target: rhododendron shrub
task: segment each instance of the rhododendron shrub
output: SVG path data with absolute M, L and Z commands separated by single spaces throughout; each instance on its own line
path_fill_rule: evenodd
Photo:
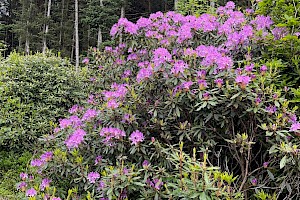
M 181 15 L 174 12 L 151 14 L 149 18 L 140 18 L 136 24 L 122 18 L 112 28 L 111 33 L 116 44 L 99 51 L 95 48 L 90 52 L 93 56 L 89 61 L 88 68 L 95 73 L 94 80 L 104 88 L 94 92 L 85 105 L 76 105 L 70 109 L 70 117 L 61 120 L 53 134 L 45 138 L 48 147 L 53 149 L 53 157 L 44 161 L 41 156 L 32 163 L 31 171 L 35 176 L 48 178 L 57 189 L 59 196 L 64 197 L 73 193 L 76 198 L 93 198 L 123 199 L 148 199 L 181 198 L 240 199 L 263 195 L 292 195 L 291 190 L 298 186 L 289 181 L 299 175 L 297 170 L 299 155 L 299 120 L 295 114 L 295 110 L 288 107 L 289 102 L 285 98 L 286 90 L 273 86 L 279 71 L 278 66 L 269 62 L 263 63 L 259 61 L 266 37 L 272 36 L 272 20 L 266 16 L 255 16 L 248 12 L 234 11 L 234 3 L 230 2 L 224 7 L 218 7 L 216 15 L 204 14 L 198 17 Z M 66 193 L 69 188 L 76 188 Z

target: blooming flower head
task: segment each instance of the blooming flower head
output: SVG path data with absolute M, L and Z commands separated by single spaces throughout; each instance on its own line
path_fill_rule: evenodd
M 277 110 L 276 106 L 269 105 L 271 106 L 266 107 L 266 109 L 269 114 L 270 115 L 276 112 Z
M 95 165 L 96 165 L 102 161 L 102 156 L 97 156 L 95 160 Z
M 152 76 L 153 72 L 153 69 L 150 67 L 146 67 L 148 68 L 144 68 L 140 69 L 137 75 L 137 78 L 136 79 L 139 84 L 142 80 L 148 79 Z
M 206 72 L 207 74 L 206 70 L 200 70 L 202 71 L 197 71 L 197 77 L 202 78 L 200 79 L 205 79 L 206 77 Z
M 96 179 L 100 178 L 100 174 L 97 172 L 90 172 L 88 175 L 87 179 L 88 179 L 90 183 L 95 183 L 96 181 Z
M 252 78 L 246 75 L 240 75 L 238 76 L 237 76 L 235 80 L 242 89 L 245 89 L 248 84 L 250 83 L 251 79 Z
M 28 178 L 28 174 L 23 172 L 21 174 L 20 172 L 20 177 L 22 180 L 26 180 Z
M 264 162 L 263 165 L 264 168 L 267 168 L 269 163 L 270 162 Z
M 84 64 L 89 64 L 89 58 L 84 58 L 82 62 Z
M 300 130 L 300 122 L 295 122 L 291 125 L 290 130 L 290 131 L 297 132 L 299 132 Z
M 168 61 L 171 61 L 172 57 L 168 50 L 164 48 L 159 48 L 155 50 L 154 49 L 153 56 L 154 54 L 153 59 L 155 66 L 159 66 L 159 65 L 164 63 Z
M 52 197 L 51 200 L 61 200 L 61 198 L 59 197 Z
M 210 94 L 207 92 L 206 91 L 203 95 L 203 99 L 206 100 L 208 100 L 210 98 Z
M 224 82 L 223 79 L 219 78 L 215 80 L 214 79 L 214 83 L 218 86 L 216 87 L 221 88 Z
M 183 73 L 186 68 L 188 68 L 188 66 L 184 61 L 180 60 L 178 61 L 176 61 L 173 68 L 171 69 L 171 73 L 175 75 L 178 75 L 179 73 Z
M 86 132 L 85 131 L 81 129 L 77 129 L 77 131 L 76 129 L 72 135 L 70 135 L 70 136 L 65 142 L 66 146 L 70 149 L 72 148 L 76 148 L 81 144 L 84 139 L 84 137 L 86 134 Z
M 37 195 L 37 191 L 33 188 L 31 188 L 26 191 L 26 196 L 29 197 L 33 197 Z
M 27 183 L 23 181 L 24 182 L 19 183 L 17 187 L 17 189 L 23 191 L 23 193 L 26 189 L 27 185 Z
M 254 64 L 252 63 L 249 65 L 245 66 L 245 71 L 249 73 L 251 73 L 254 67 Z
M 39 159 L 33 159 L 31 162 L 31 166 L 34 167 L 42 167 L 40 166 L 44 165 L 44 161 L 43 161 Z
M 46 152 L 40 156 L 41 160 L 45 162 L 47 162 L 51 160 L 53 156 L 53 152 L 49 151 L 50 152 Z
M 251 180 L 252 185 L 255 186 L 256 186 L 258 182 L 256 178 L 255 178 Z
M 40 188 L 43 192 L 44 190 L 44 189 L 50 186 L 51 180 L 46 178 L 44 179 L 43 179 L 40 185 Z
M 200 79 L 199 81 L 198 79 L 199 88 L 200 90 L 204 90 L 207 86 L 207 84 L 206 80 Z
M 100 132 L 100 136 L 105 137 L 103 141 L 106 144 L 110 145 L 114 139 L 120 139 L 122 137 L 126 136 L 126 135 L 125 131 L 121 130 L 117 128 L 109 127 L 104 127 Z
M 98 111 L 94 109 L 88 109 L 84 114 L 82 118 L 83 121 L 87 121 L 91 120 L 91 119 L 96 117 L 98 115 Z
M 142 164 L 143 168 L 148 168 L 150 164 L 151 163 L 147 160 L 144 160 Z
M 260 72 L 263 76 L 267 70 L 267 67 L 264 65 L 263 64 L 260 68 Z
M 188 82 L 183 82 L 181 85 L 181 86 L 184 90 L 188 91 L 193 84 L 193 82 L 191 81 L 186 81 Z
M 261 100 L 258 96 L 255 100 L 255 103 L 257 107 L 261 102 Z
M 255 25 L 257 30 L 261 30 L 263 29 L 270 28 L 270 27 L 273 23 L 273 22 L 269 16 L 266 16 L 258 15 L 255 20 L 252 20 L 251 23 Z
M 138 143 L 143 141 L 144 140 L 144 136 L 143 133 L 138 130 L 135 131 L 130 135 L 129 140 L 133 143 L 131 144 L 137 145 Z
M 225 6 L 225 8 L 229 10 L 233 10 L 235 7 L 235 3 L 231 1 L 227 2 L 227 4 Z
M 110 99 L 107 103 L 107 107 L 113 109 L 114 109 L 118 108 L 120 104 L 114 99 Z

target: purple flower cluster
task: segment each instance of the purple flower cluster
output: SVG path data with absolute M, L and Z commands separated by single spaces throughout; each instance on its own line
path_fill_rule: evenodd
M 251 79 L 251 77 L 246 75 L 238 75 L 235 80 L 238 85 L 243 89 L 245 89 L 248 84 L 250 83 Z
M 43 179 L 40 185 L 41 192 L 42 191 L 44 191 L 44 189 L 50 186 L 51 180 L 46 178 L 44 179 Z
M 133 143 L 131 144 L 136 145 L 141 142 L 144 141 L 144 137 L 143 133 L 138 130 L 135 131 L 130 135 L 129 140 Z
M 73 134 L 69 136 L 69 137 L 65 142 L 66 146 L 70 149 L 72 148 L 76 148 L 83 142 L 84 138 L 84 137 L 86 134 L 86 132 L 82 129 L 76 129 L 73 133 Z
M 121 139 L 121 138 L 126 136 L 126 135 L 125 131 L 121 130 L 117 128 L 109 127 L 104 127 L 100 132 L 100 136 L 105 137 L 103 141 L 105 144 L 112 145 L 113 140 L 116 139 Z
M 296 132 L 300 132 L 300 122 L 295 122 L 291 125 L 290 130 L 291 131 Z
M 31 188 L 26 191 L 26 196 L 29 197 L 33 197 L 37 195 L 37 191 L 33 188 Z
M 87 109 L 82 118 L 82 121 L 90 121 L 91 119 L 96 117 L 99 113 L 100 112 L 94 109 Z
M 90 172 L 88 175 L 87 179 L 88 179 L 90 183 L 95 183 L 97 179 L 101 178 L 100 177 L 100 174 L 97 172 Z
M 156 178 L 151 181 L 150 179 L 145 180 L 147 181 L 145 182 L 151 187 L 157 190 L 160 190 L 162 185 L 163 185 L 163 182 L 159 179 Z
M 175 75 L 178 75 L 179 73 L 183 73 L 186 68 L 188 68 L 188 66 L 183 60 L 179 60 L 177 61 L 176 61 L 172 69 L 171 68 L 171 73 Z

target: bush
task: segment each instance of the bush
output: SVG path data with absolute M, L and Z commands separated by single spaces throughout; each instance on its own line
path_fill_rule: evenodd
M 25 152 L 21 153 L 10 151 L 11 152 L 1 151 L 0 154 L 0 199 L 2 198 L 7 199 L 16 200 L 20 199 L 20 192 L 18 197 L 17 195 L 18 191 L 16 190 L 16 186 L 19 181 L 19 174 L 27 169 L 28 164 L 30 163 L 30 159 L 32 159 L 32 154 L 29 152 Z
M 7 59 L 3 60 L 0 69 L 0 146 L 10 148 L 31 148 L 38 137 L 49 132 L 52 126 L 58 119 L 63 117 L 65 112 L 74 104 L 84 97 L 84 85 L 79 77 L 75 74 L 73 69 L 67 60 L 54 56 L 45 56 L 39 54 L 28 56 L 22 56 L 16 53 L 12 53 Z
M 258 5 L 257 13 L 271 16 L 274 23 L 275 28 L 273 29 L 274 37 L 276 38 L 271 38 L 268 42 L 268 47 L 266 53 L 264 57 L 268 59 L 273 58 L 281 59 L 284 64 L 284 70 L 282 70 L 281 85 L 286 85 L 290 86 L 299 87 L 300 85 L 300 69 L 299 65 L 300 61 L 300 16 L 299 12 L 300 8 L 300 2 L 292 0 L 282 0 L 278 1 L 268 0 L 262 0 Z
M 292 192 L 298 188 L 299 166 L 299 132 L 300 126 L 294 109 L 288 107 L 289 102 L 285 97 L 287 91 L 283 88 L 278 88 L 275 84 L 280 72 L 281 63 L 275 60 L 264 62 L 261 58 L 267 39 L 273 37 L 270 17 L 254 15 L 250 9 L 243 12 L 234 10 L 234 2 L 228 2 L 225 7 L 217 8 L 217 15 L 203 14 L 198 18 L 194 16 L 185 16 L 172 12 L 151 14 L 149 18 L 140 18 L 135 25 L 123 18 L 113 27 L 111 33 L 116 44 L 101 51 L 93 50 L 88 65 L 91 70 L 97 71 L 96 81 L 104 89 L 93 94 L 87 104 L 76 105 L 70 109 L 70 116 L 61 121 L 52 134 L 48 136 L 45 152 L 31 162 L 31 167 L 18 187 L 28 194 L 39 198 L 47 193 L 49 198 L 56 191 L 55 196 L 94 199 L 165 199 L 169 198 L 174 199 L 251 199 L 298 198 L 300 194 Z M 28 174 L 36 176 L 33 182 L 27 178 Z

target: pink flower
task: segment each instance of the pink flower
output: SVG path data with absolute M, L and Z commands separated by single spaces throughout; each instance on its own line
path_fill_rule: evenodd
M 96 110 L 92 109 L 88 109 L 84 114 L 82 118 L 82 121 L 89 121 L 93 118 L 95 118 L 98 114 L 99 112 Z
M 135 131 L 130 135 L 129 140 L 133 143 L 131 144 L 137 145 L 138 143 L 143 141 L 144 140 L 144 136 L 143 133 L 138 130 Z
M 59 197 L 52 197 L 51 200 L 61 200 L 61 198 Z
M 96 165 L 102 161 L 102 156 L 97 156 L 95 160 L 95 165 Z
M 44 190 L 44 189 L 50 186 L 51 180 L 46 178 L 44 179 L 43 179 L 40 185 L 40 188 L 43 192 Z
M 18 190 L 25 191 L 26 187 L 27 187 L 27 183 L 23 181 L 24 182 L 19 183 L 17 187 Z
M 140 69 L 140 70 L 137 75 L 137 78 L 136 79 L 139 84 L 142 80 L 143 80 L 147 79 L 151 77 L 153 73 L 153 69 L 150 67 L 146 67 L 148 68 L 144 68 Z
M 207 86 L 207 84 L 206 80 L 200 79 L 199 81 L 198 79 L 199 88 L 200 90 L 204 90 Z
M 171 69 L 171 73 L 175 75 L 178 75 L 179 73 L 183 73 L 186 68 L 188 68 L 188 66 L 184 61 L 180 60 L 178 61 L 176 61 L 173 68 Z
M 51 160 L 53 156 L 53 152 L 49 151 L 50 152 L 46 152 L 40 156 L 41 160 L 45 162 L 47 162 Z
M 297 132 L 300 130 L 300 122 L 295 122 L 291 125 L 290 130 L 290 131 Z
M 100 178 L 100 174 L 97 172 L 90 172 L 88 175 L 87 179 L 88 179 L 90 183 L 95 183 L 97 178 L 98 180 Z
M 69 137 L 65 142 L 66 146 L 70 149 L 72 148 L 76 148 L 81 144 L 84 139 L 84 137 L 86 134 L 86 132 L 85 131 L 81 129 L 76 129 L 78 130 L 75 130 L 73 134 L 69 136 Z
M 251 77 L 244 75 L 241 75 L 237 76 L 235 80 L 237 84 L 238 83 L 242 89 L 246 89 L 244 88 L 250 83 L 251 79 Z
M 107 102 L 107 107 L 113 109 L 120 107 L 119 106 L 119 104 L 116 100 L 112 99 Z
M 155 65 L 155 66 L 159 66 L 161 64 L 165 64 L 163 63 L 171 61 L 172 57 L 168 50 L 164 48 L 159 48 L 155 50 L 154 49 L 153 56 L 153 61 Z
M 193 84 L 193 82 L 191 81 L 186 81 L 188 82 L 183 82 L 181 85 L 182 88 L 186 90 L 189 90 L 190 88 Z
M 31 166 L 34 167 L 42 167 L 40 166 L 44 165 L 44 161 L 43 161 L 39 159 L 33 159 L 31 162 Z
M 22 173 L 24 172 L 20 173 L 20 177 L 22 180 L 26 180 L 28 178 L 28 174 L 26 173 Z
M 89 65 L 89 58 L 84 58 L 82 62 L 82 63 L 87 65 L 88 63 Z
M 33 188 L 31 188 L 26 191 L 26 196 L 29 197 L 33 197 L 37 195 L 37 191 Z
M 215 80 L 214 79 L 214 83 L 219 87 L 217 88 L 221 88 L 223 83 L 224 83 L 223 79 L 219 78 Z

